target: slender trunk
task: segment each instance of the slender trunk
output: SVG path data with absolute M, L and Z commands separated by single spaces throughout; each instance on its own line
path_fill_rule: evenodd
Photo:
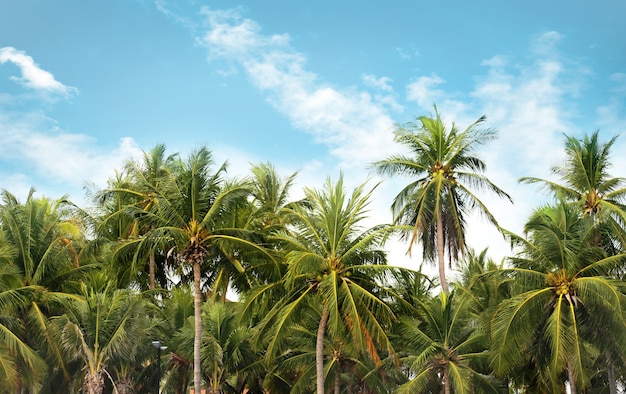
M 440 207 L 437 216 L 437 251 L 438 263 L 439 275 L 442 288 L 445 293 L 449 295 L 449 290 L 448 283 L 446 278 L 445 265 L 445 255 L 443 226 L 442 213 Z
M 567 370 L 568 380 L 570 391 L 571 394 L 575 394 L 577 393 L 573 366 L 572 367 L 571 362 L 567 362 Z
M 609 386 L 609 388 L 610 394 L 617 394 L 617 387 L 616 382 L 614 365 L 608 352 L 605 353 L 607 368 L 607 375 Z
M 323 309 L 319 324 L 317 335 L 316 344 L 316 372 L 317 394 L 324 394 L 324 368 L 323 361 L 324 339 L 324 335 L 329 313 L 326 307 L 323 307 Z
M 155 255 L 154 251 L 150 251 L 149 260 L 149 287 L 151 290 L 155 289 Z
M 449 377 L 448 375 L 446 366 L 444 364 L 443 370 L 443 374 L 444 390 L 444 394 L 449 394 L 451 393 L 451 389 L 450 384 Z
M 202 382 L 201 367 L 201 340 L 202 334 L 201 311 L 201 307 L 202 303 L 200 283 L 201 283 L 201 269 L 199 261 L 193 261 L 194 283 L 194 326 L 195 330 L 194 341 L 194 385 L 195 393 L 201 393 Z
M 337 371 L 335 375 L 334 388 L 334 393 L 336 394 L 340 394 L 340 373 L 339 364 L 337 364 Z

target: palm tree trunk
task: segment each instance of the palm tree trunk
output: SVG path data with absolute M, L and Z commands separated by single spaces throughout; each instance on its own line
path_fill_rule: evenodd
M 155 255 L 154 250 L 150 251 L 149 260 L 149 287 L 151 290 L 155 289 Z
M 605 353 L 606 360 L 607 366 L 607 373 L 608 377 L 609 389 L 610 394 L 617 394 L 617 387 L 615 377 L 615 369 L 613 363 L 609 354 Z
M 340 394 L 340 374 L 339 363 L 337 366 L 337 371 L 335 375 L 334 389 L 334 393 L 336 394 Z
M 88 372 L 85 378 L 84 382 L 84 386 L 87 394 L 102 394 L 104 387 L 104 381 L 103 374 L 99 372 L 91 373 L 93 372 Z
M 450 384 L 449 377 L 448 375 L 446 366 L 444 366 L 443 369 L 443 374 L 444 390 L 444 394 L 449 394 L 451 393 L 451 389 Z
M 443 225 L 441 208 L 438 208 L 437 221 L 437 251 L 438 263 L 439 275 L 442 288 L 445 293 L 449 295 L 449 290 L 448 283 L 446 278 L 445 265 L 445 253 L 444 242 Z
M 573 367 L 569 361 L 568 361 L 567 365 L 567 369 L 568 379 L 570 391 L 571 394 L 575 394 L 577 393 Z
M 319 324 L 317 335 L 316 344 L 316 374 L 317 394 L 324 394 L 324 368 L 323 361 L 324 339 L 324 335 L 329 313 L 326 307 L 323 307 L 323 309 Z
M 202 380 L 201 369 L 201 340 L 202 334 L 201 311 L 202 300 L 201 297 L 201 290 L 200 286 L 201 282 L 201 269 L 199 261 L 193 261 L 194 283 L 194 326 L 195 330 L 194 341 L 194 385 L 195 393 L 201 393 Z

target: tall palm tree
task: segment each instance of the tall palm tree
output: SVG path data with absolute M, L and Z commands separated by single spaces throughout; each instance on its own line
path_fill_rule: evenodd
M 154 248 L 148 251 L 138 250 L 138 246 L 146 232 L 150 231 L 140 219 L 136 210 L 129 210 L 129 207 L 136 207 L 145 211 L 157 210 L 156 205 L 159 201 L 158 197 L 163 185 L 172 175 L 172 167 L 178 154 L 166 155 L 166 147 L 162 144 L 156 144 L 149 152 L 143 152 L 142 160 L 130 160 L 125 163 L 123 172 L 109 182 L 109 187 L 97 194 L 96 201 L 102 213 L 100 222 L 98 226 L 98 234 L 107 238 L 115 243 L 111 259 L 112 263 L 118 265 L 113 269 L 124 276 L 128 280 L 142 278 L 139 274 L 146 271 L 145 265 L 147 261 L 148 281 L 148 289 L 155 289 L 157 280 L 157 257 L 164 261 L 163 251 L 157 256 L 158 250 Z M 163 276 L 163 265 L 158 273 Z M 146 252 L 141 255 L 137 252 Z
M 594 246 L 600 246 L 609 254 L 618 254 L 626 250 L 626 178 L 613 177 L 608 173 L 611 166 L 610 155 L 617 136 L 604 143 L 599 141 L 599 130 L 589 135 L 585 135 L 583 139 L 579 139 L 569 136 L 565 136 L 565 161 L 562 165 L 552 167 L 552 173 L 560 177 L 560 183 L 535 177 L 523 177 L 520 181 L 528 183 L 538 183 L 553 193 L 555 197 L 571 203 L 575 205 L 588 226 L 592 227 L 593 235 L 590 239 Z M 613 375 L 614 361 L 617 356 L 611 356 L 609 350 L 605 350 L 609 375 Z M 617 389 L 614 378 L 610 378 L 610 393 L 616 393 Z M 624 269 L 619 269 L 620 274 Z
M 288 209 L 290 226 L 287 231 L 279 232 L 277 237 L 286 252 L 285 259 L 287 270 L 282 280 L 258 288 L 246 297 L 249 306 L 261 299 L 263 295 L 277 288 L 286 290 L 261 322 L 258 331 L 260 337 L 268 335 L 267 356 L 269 361 L 287 351 L 285 338 L 306 314 L 314 313 L 318 320 L 315 351 L 317 393 L 325 393 L 324 352 L 324 342 L 326 331 L 331 338 L 344 330 L 358 348 L 363 349 L 371 359 L 380 364 L 379 346 L 389 353 L 393 352 L 385 329 L 394 318 L 392 311 L 381 299 L 381 287 L 375 282 L 389 267 L 385 266 L 385 254 L 380 248 L 391 231 L 387 226 L 380 226 L 364 229 L 363 222 L 366 218 L 366 211 L 372 192 L 364 193 L 364 184 L 356 188 L 351 195 L 345 194 L 342 175 L 335 185 L 328 179 L 323 190 L 305 188 L 305 204 L 294 205 Z
M 151 228 L 140 242 L 139 250 L 153 250 L 157 247 L 167 251 L 170 261 L 182 268 L 181 276 L 191 269 L 193 275 L 194 293 L 194 384 L 196 392 L 200 392 L 202 381 L 201 351 L 202 323 L 201 314 L 203 277 L 210 281 L 215 278 L 212 272 L 203 275 L 203 269 L 224 264 L 232 265 L 237 272 L 244 273 L 244 257 L 239 251 L 248 249 L 263 253 L 263 249 L 253 242 L 247 240 L 248 232 L 232 226 L 238 208 L 246 204 L 249 193 L 249 186 L 242 182 L 228 182 L 223 179 L 226 168 L 225 163 L 212 173 L 213 160 L 211 152 L 203 147 L 191 153 L 186 160 L 178 159 L 172 165 L 172 173 L 160 187 L 157 197 L 158 201 L 154 209 L 144 209 L 138 206 L 131 207 L 135 215 L 140 218 L 145 228 Z
M 509 261 L 514 267 L 500 272 L 513 280 L 512 297 L 502 302 L 498 307 L 492 320 L 492 365 L 497 374 L 503 376 L 530 365 L 536 373 L 531 382 L 523 380 L 516 385 L 535 385 L 546 391 L 561 391 L 566 380 L 572 393 L 587 388 L 590 381 L 591 350 L 612 349 L 623 355 L 626 350 L 626 321 L 623 312 L 626 299 L 624 295 L 624 283 L 611 277 L 610 273 L 626 261 L 626 254 L 609 255 L 601 248 L 590 243 L 594 231 L 581 218 L 577 208 L 562 201 L 559 205 L 539 208 L 531 217 L 525 228 L 528 238 L 509 233 L 512 243 L 519 248 L 520 253 Z
M 445 269 L 445 258 L 446 252 L 451 261 L 458 259 L 459 255 L 464 253 L 466 246 L 465 236 L 466 218 L 470 210 L 477 210 L 498 227 L 496 220 L 483 203 L 474 193 L 475 190 L 486 190 L 494 193 L 498 196 L 511 200 L 508 194 L 495 185 L 483 174 L 486 168 L 485 164 L 476 154 L 475 149 L 495 138 L 496 130 L 478 128 L 487 118 L 481 117 L 465 129 L 459 129 L 453 122 L 451 128 L 447 128 L 435 106 L 435 117 L 419 116 L 416 121 L 397 126 L 394 132 L 396 142 L 409 149 L 410 155 L 398 154 L 373 164 L 380 174 L 393 176 L 398 175 L 409 176 L 412 180 L 393 200 L 392 208 L 395 224 L 406 224 L 411 225 L 409 253 L 414 243 L 422 242 L 424 260 L 434 261 L 436 257 L 442 287 L 445 292 L 449 292 Z

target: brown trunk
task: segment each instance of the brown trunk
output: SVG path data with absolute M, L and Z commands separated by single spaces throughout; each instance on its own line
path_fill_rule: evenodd
M 95 374 L 89 373 L 85 376 L 84 384 L 87 394 L 102 394 L 104 387 L 104 378 L 102 373 L 96 372 Z
M 569 361 L 567 364 L 567 368 L 568 380 L 570 391 L 571 394 L 575 394 L 577 393 L 575 380 L 574 371 L 573 367 Z
M 337 371 L 335 375 L 334 389 L 334 393 L 336 394 L 340 394 L 340 374 L 339 365 L 337 365 Z
M 324 367 L 323 363 L 324 349 L 324 335 L 329 313 L 325 306 L 323 309 L 319 324 L 317 335 L 316 344 L 316 372 L 317 394 L 324 394 Z
M 446 278 L 445 265 L 445 255 L 443 225 L 441 209 L 440 208 L 437 217 L 437 251 L 438 263 L 439 275 L 442 288 L 445 293 L 449 295 L 449 290 L 448 283 Z
M 196 393 L 201 393 L 202 384 L 201 365 L 201 342 L 202 334 L 201 311 L 202 302 L 200 285 L 201 283 L 201 271 L 200 262 L 194 259 L 193 263 L 194 283 L 194 326 L 195 330 L 194 341 L 194 388 Z
M 614 365 L 608 352 L 605 354 L 607 366 L 607 375 L 609 386 L 609 390 L 610 394 L 617 394 L 617 386 L 616 382 Z
M 451 389 L 449 379 L 449 375 L 448 377 L 446 366 L 444 366 L 443 368 L 443 372 L 444 390 L 444 394 L 449 394 L 451 393 Z

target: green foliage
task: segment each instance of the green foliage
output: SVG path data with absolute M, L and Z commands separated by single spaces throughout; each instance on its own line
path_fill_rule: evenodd
M 336 183 L 328 179 L 321 188 L 305 187 L 302 201 L 289 200 L 296 173 L 282 178 L 270 163 L 253 164 L 249 179 L 227 178 L 225 164 L 214 168 L 212 152 L 202 146 L 183 159 L 159 144 L 137 161 L 128 161 L 104 191 L 97 192 L 92 217 L 63 198 L 55 201 L 30 192 L 24 202 L 3 190 L 0 216 L 0 393 L 152 392 L 183 393 L 192 385 L 204 384 L 213 393 L 312 392 L 426 392 L 439 393 L 562 392 L 568 384 L 576 392 L 614 392 L 626 382 L 626 334 L 624 273 L 626 220 L 624 179 L 610 176 L 610 152 L 616 138 L 601 144 L 597 132 L 580 140 L 566 136 L 564 164 L 553 168 L 561 183 L 526 177 L 524 182 L 541 184 L 555 195 L 554 202 L 533 210 L 520 236 L 504 230 L 514 253 L 499 264 L 466 246 L 464 230 L 468 213 L 474 209 L 496 222 L 474 191 L 482 190 L 509 197 L 482 175 L 486 164 L 476 156 L 476 148 L 495 137 L 495 131 L 481 128 L 484 116 L 464 130 L 445 126 L 437 110 L 434 117 L 424 116 L 396 128 L 396 141 L 410 150 L 410 156 L 396 155 L 375 164 L 381 174 L 413 177 L 393 202 L 395 226 L 369 224 L 368 211 L 374 189 L 362 184 L 347 194 L 342 175 Z M 461 258 L 457 279 L 448 295 L 445 269 L 440 279 L 444 291 L 433 295 L 439 281 L 418 271 L 389 266 L 383 246 L 388 238 L 400 232 L 423 245 L 425 261 Z M 159 372 L 152 340 L 165 344 Z M 241 299 L 229 302 L 233 292 Z
M 467 217 L 472 210 L 476 210 L 498 228 L 497 222 L 486 206 L 475 194 L 475 190 L 486 190 L 498 196 L 511 200 L 509 195 L 499 188 L 483 175 L 487 165 L 476 155 L 476 148 L 495 138 L 496 134 L 495 130 L 478 128 L 487 118 L 482 117 L 465 129 L 460 129 L 453 123 L 451 127 L 447 128 L 435 106 L 435 117 L 421 116 L 414 122 L 396 126 L 395 141 L 410 150 L 410 155 L 397 154 L 373 164 L 380 174 L 394 176 L 398 175 L 410 177 L 410 183 L 401 190 L 395 198 L 392 205 L 394 223 L 409 225 L 413 229 L 405 234 L 409 240 L 409 253 L 414 243 L 420 242 L 424 260 L 434 262 L 437 257 L 441 285 L 447 293 L 448 287 L 445 275 L 444 254 L 448 255 L 450 262 L 457 260 L 466 250 L 465 230 Z

